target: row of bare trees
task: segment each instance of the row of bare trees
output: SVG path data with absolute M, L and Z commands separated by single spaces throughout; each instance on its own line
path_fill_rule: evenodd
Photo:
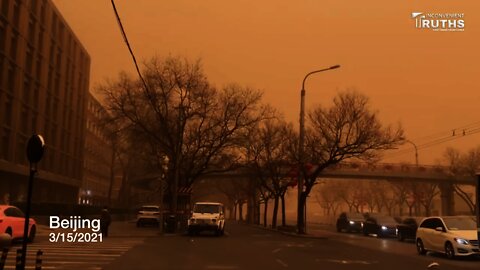
M 179 187 L 191 187 L 197 180 L 210 174 L 232 170 L 241 166 L 251 174 L 241 199 L 232 197 L 235 204 L 247 202 L 249 211 L 247 217 L 253 221 L 259 212 L 258 206 L 261 200 L 267 209 L 269 200 L 273 201 L 274 216 L 271 224 L 276 227 L 278 208 L 282 206 L 282 224 L 285 224 L 285 192 L 292 183 L 291 177 L 286 177 L 287 171 L 294 165 L 303 172 L 305 186 L 299 201 L 302 206 L 323 170 L 348 159 L 374 159 L 383 151 L 403 143 L 403 131 L 401 127 L 384 127 L 380 122 L 375 111 L 371 109 L 368 98 L 353 90 L 338 93 L 330 107 L 317 106 L 309 112 L 306 128 L 306 142 L 304 158 L 299 158 L 298 133 L 276 110 L 262 103 L 262 92 L 235 84 L 229 84 L 218 89 L 208 81 L 199 61 L 191 62 L 186 59 L 174 57 L 167 57 L 163 59 L 153 58 L 145 63 L 143 71 L 144 82 L 122 73 L 118 78 L 99 87 L 99 92 L 103 94 L 104 102 L 110 116 L 109 121 L 114 122 L 118 131 L 129 133 L 128 149 L 141 152 L 140 156 L 149 163 L 151 169 L 161 171 L 164 157 L 168 157 L 168 167 L 166 180 L 170 194 L 175 195 Z M 298 216 L 299 233 L 303 233 L 303 206 Z M 306 167 L 298 166 L 301 159 L 314 165 L 308 172 Z M 175 196 L 171 196 L 170 210 L 177 209 Z
M 338 211 L 344 204 L 349 212 L 372 212 L 387 213 L 392 216 L 395 215 L 401 216 L 406 215 L 412 216 L 431 215 L 432 208 L 434 199 L 439 193 L 438 185 L 434 183 L 424 183 L 405 181 L 394 182 L 380 181 L 355 181 L 353 184 L 351 180 L 326 180 L 316 189 L 315 200 L 324 210 L 324 215 L 330 215 L 337 216 Z M 408 208 L 408 213 L 403 212 Z

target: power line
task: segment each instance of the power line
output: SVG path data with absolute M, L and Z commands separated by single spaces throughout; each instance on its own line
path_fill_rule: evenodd
M 480 126 L 480 121 L 476 121 L 478 122 L 475 122 L 461 126 L 449 129 L 449 130 L 439 132 L 429 135 L 421 137 L 417 137 L 412 139 L 414 141 L 421 141 L 427 139 L 433 138 L 447 134 L 453 135 L 454 134 L 453 131 L 462 131 L 471 128 L 478 125 Z
M 462 129 L 462 132 L 455 135 L 444 136 L 436 139 L 429 142 L 424 143 L 417 146 L 417 151 L 423 149 L 431 147 L 440 144 L 450 141 L 462 138 L 466 136 L 472 135 L 475 134 L 480 133 L 480 127 L 474 127 L 476 128 L 468 129 Z M 413 148 L 411 149 L 406 149 L 395 152 L 390 154 L 383 157 L 384 159 L 391 158 L 403 155 L 414 152 L 416 150 Z M 469 124 L 471 125 L 463 126 L 464 127 L 471 126 L 474 124 Z
M 139 67 L 137 63 L 136 58 L 132 49 L 129 43 L 126 33 L 124 29 L 120 18 L 115 5 L 114 0 L 111 0 L 111 2 L 117 21 L 118 24 L 120 28 L 122 36 L 123 37 L 126 44 L 131 55 L 138 74 L 144 86 L 146 91 L 148 91 L 148 88 L 146 83 L 139 69 Z

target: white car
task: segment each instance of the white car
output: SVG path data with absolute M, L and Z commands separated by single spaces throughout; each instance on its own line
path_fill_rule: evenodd
M 150 224 L 158 226 L 160 223 L 160 207 L 157 205 L 143 205 L 139 210 L 137 214 L 136 224 L 138 228 L 139 227 L 140 227 L 147 224 Z
M 456 256 L 466 256 L 480 254 L 479 247 L 479 242 L 477 236 L 477 228 L 476 223 L 471 217 L 465 216 L 445 216 L 441 217 L 429 217 L 422 220 L 416 234 L 416 245 L 418 254 L 423 255 L 430 251 L 444 253 L 450 260 Z
M 214 231 L 218 235 L 223 235 L 224 233 L 225 225 L 224 208 L 223 204 L 215 202 L 198 202 L 194 204 L 191 216 L 188 221 L 188 233 L 191 235 L 203 231 L 207 230 Z

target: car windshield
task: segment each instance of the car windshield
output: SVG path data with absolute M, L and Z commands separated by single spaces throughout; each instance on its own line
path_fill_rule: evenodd
M 447 218 L 443 218 L 448 230 L 476 230 L 476 222 L 470 218 L 468 217 L 449 217 Z
M 348 213 L 347 215 L 349 219 L 359 219 L 363 220 L 364 218 L 364 216 L 360 213 Z
M 159 208 L 158 207 L 150 206 L 145 206 L 141 208 L 140 211 L 156 212 L 160 211 L 159 210 Z
M 220 207 L 219 205 L 207 204 L 195 204 L 193 211 L 197 213 L 219 213 L 220 211 Z
M 378 223 L 397 223 L 394 218 L 387 216 L 383 216 L 385 217 L 378 217 L 377 220 Z

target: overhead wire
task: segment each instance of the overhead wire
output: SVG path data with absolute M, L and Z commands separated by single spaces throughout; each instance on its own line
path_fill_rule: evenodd
M 437 136 L 433 139 L 429 141 L 420 144 L 416 144 L 417 151 L 423 149 L 431 147 L 450 141 L 456 140 L 471 135 L 475 134 L 480 133 L 480 125 L 477 126 L 480 122 L 475 122 L 469 124 L 452 129 L 449 131 L 458 130 L 460 131 L 457 133 L 453 132 L 449 135 Z M 401 150 L 383 156 L 383 159 L 387 159 L 400 156 L 405 154 L 415 152 L 415 146 L 410 148 Z M 430 135 L 421 138 L 431 138 L 435 136 Z M 441 132 L 444 134 L 446 132 Z M 418 137 L 416 140 L 418 141 Z M 441 133 L 436 133 L 439 134 Z
M 114 1 L 115 0 L 111 0 L 111 2 L 115 15 L 118 24 L 121 31 L 122 36 L 127 46 L 134 63 L 137 72 L 144 86 L 146 91 L 148 91 L 148 88 L 146 83 L 140 71 L 136 58 L 128 40 L 127 35 L 125 31 L 119 15 L 116 8 Z

